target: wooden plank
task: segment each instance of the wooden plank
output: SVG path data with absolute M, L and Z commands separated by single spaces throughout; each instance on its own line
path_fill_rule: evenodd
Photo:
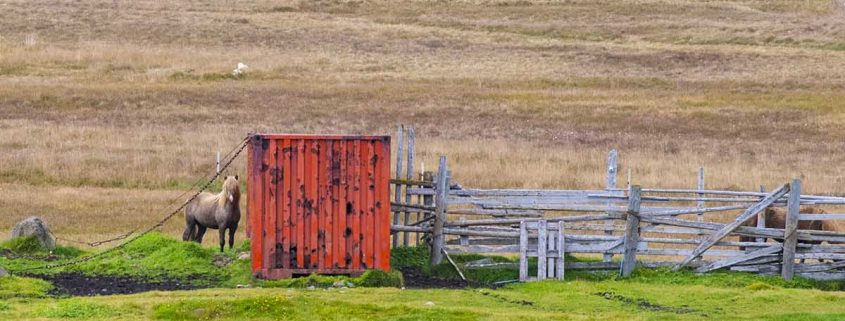
M 608 169 L 606 183 L 606 189 L 611 189 L 616 187 L 617 183 L 617 178 L 618 166 L 617 162 L 618 158 L 618 152 L 616 149 L 612 149 L 609 153 L 608 158 Z M 612 261 L 613 254 L 608 253 L 603 254 L 603 261 L 608 262 Z M 608 226 L 613 226 L 613 221 L 608 219 L 605 224 Z M 607 235 L 612 235 L 614 230 L 606 230 L 605 233 Z M 612 209 L 612 204 L 608 200 L 607 205 L 608 208 Z
M 733 221 L 703 240 L 701 244 L 687 257 L 678 264 L 673 270 L 678 270 L 690 262 L 712 246 L 717 242 L 738 228 L 742 224 L 758 212 L 763 210 L 789 191 L 789 186 L 785 185 L 774 191 L 760 202 L 751 206 Z
M 600 195 L 604 194 L 611 195 L 619 195 L 622 193 L 610 192 L 603 190 L 556 190 L 534 189 L 462 189 L 458 190 L 454 189 L 449 191 L 449 196 L 497 197 L 516 196 L 552 197 L 556 196 L 561 197 L 568 197 L 579 196 L 586 197 L 591 194 L 596 195 Z
M 413 195 L 421 195 L 419 196 L 426 195 L 435 195 L 436 191 L 432 188 L 410 188 L 410 187 L 406 189 L 406 193 Z
M 766 211 L 764 210 L 765 211 L 760 211 L 757 215 L 757 220 L 756 227 L 761 228 L 765 228 L 766 226 Z M 764 237 L 760 237 L 756 238 L 756 242 L 764 243 L 766 242 L 766 238 Z M 760 189 L 761 192 L 765 192 L 765 187 L 761 184 Z
M 408 128 L 408 146 L 407 150 L 406 171 L 406 177 L 409 181 L 413 179 L 414 171 L 415 136 L 413 128 Z M 409 246 L 409 242 L 410 236 L 407 231 L 403 236 L 403 246 Z M 409 224 L 410 216 L 411 211 L 404 211 L 404 221 L 407 226 Z M 412 204 L 412 198 L 411 194 L 407 192 L 407 188 L 406 186 L 405 203 Z
M 310 239 L 309 246 L 310 264 L 309 268 L 315 269 L 319 268 L 319 228 L 320 224 L 319 219 L 319 212 L 317 206 L 319 195 L 318 196 L 319 184 L 319 141 L 310 141 L 308 148 L 309 161 L 306 165 L 309 169 L 309 175 L 306 184 L 308 192 L 308 209 L 310 231 L 309 235 Z
M 318 246 L 317 250 L 318 264 L 318 269 L 328 269 L 332 268 L 331 264 L 332 254 L 329 250 L 331 247 L 331 237 L 332 225 L 330 201 L 331 195 L 331 184 L 329 176 L 331 168 L 331 141 L 325 141 L 323 140 L 318 142 L 318 178 L 319 182 L 318 191 L 316 202 L 318 227 Z
M 520 222 L 519 243 L 519 281 L 524 282 L 528 280 L 528 233 L 527 226 L 526 222 Z
M 681 227 L 692 228 L 698 228 L 706 230 L 718 230 L 724 228 L 725 224 L 706 222 L 701 222 L 670 218 L 656 217 L 641 214 L 640 218 L 642 222 L 654 224 L 662 224 Z M 820 231 L 798 230 L 798 239 L 802 241 L 809 241 L 845 243 L 845 234 L 836 232 Z M 765 228 L 757 228 L 741 226 L 732 231 L 734 234 L 754 237 L 760 237 L 775 238 L 779 239 L 783 237 L 783 229 Z
M 517 224 L 523 221 L 530 222 L 536 222 L 542 219 L 535 219 L 533 218 L 529 219 L 495 219 L 473 220 L 469 220 L 462 222 L 449 222 L 445 225 L 450 227 L 463 226 L 472 226 L 495 225 L 508 225 Z M 546 221 L 551 222 L 560 222 L 597 221 L 612 219 L 621 219 L 624 217 L 620 214 L 599 214 L 597 215 L 589 215 L 569 216 L 553 217 L 545 218 Z
M 402 159 L 403 151 L 404 129 L 404 125 L 399 125 L 397 129 L 396 139 L 397 143 L 396 161 L 395 168 L 395 178 L 402 178 Z M 401 196 L 402 185 L 394 185 L 394 203 L 401 203 Z M 396 210 L 393 215 L 393 225 L 399 225 L 400 221 L 400 211 Z M 394 233 L 392 243 L 394 248 L 398 247 L 399 243 L 399 233 Z M 406 226 L 407 222 L 405 222 Z
M 643 215 L 660 216 L 675 216 L 689 214 L 705 213 L 716 212 L 729 211 L 748 208 L 748 205 L 727 205 L 729 206 L 724 206 L 705 208 L 687 208 L 667 210 L 643 210 L 641 214 Z
M 845 220 L 845 214 L 799 214 L 799 220 Z
M 704 167 L 700 167 L 698 175 L 698 190 L 702 191 L 705 190 L 705 176 Z M 701 200 L 706 196 L 702 193 L 696 194 L 699 199 L 697 202 L 696 207 L 700 209 L 705 207 L 705 200 Z M 703 217 L 705 212 L 699 212 L 697 217 L 699 221 L 703 221 Z
M 780 244 L 773 244 L 773 245 L 753 251 L 745 255 L 730 258 L 710 263 L 697 269 L 696 272 L 701 273 L 707 272 L 730 266 L 747 261 L 770 255 L 775 254 L 782 250 L 783 246 Z
M 624 237 L 624 253 L 620 268 L 620 272 L 621 276 L 626 277 L 630 276 L 636 264 L 636 256 L 639 239 L 639 226 L 640 222 L 639 218 L 641 187 L 637 185 L 631 187 L 628 210 L 626 221 L 626 229 Z
M 447 163 L 446 156 L 440 156 L 439 167 L 437 179 L 437 195 L 435 199 L 436 207 L 435 216 L 432 233 L 432 241 L 431 262 L 432 266 L 439 264 L 442 260 L 442 248 L 445 242 L 444 241 L 443 227 L 447 218 L 446 210 L 447 204 L 446 199 L 449 186 L 447 172 Z
M 374 163 L 376 162 L 375 155 L 375 145 L 371 142 L 367 142 L 364 147 L 364 151 L 367 155 L 362 160 L 362 186 L 363 190 L 362 194 L 365 198 L 362 218 L 361 219 L 361 225 L 362 235 L 358 237 L 363 241 L 362 248 L 362 261 L 366 264 L 361 267 L 368 269 L 372 269 L 375 265 L 375 243 L 370 239 L 375 233 L 374 225 L 375 207 L 375 170 Z
M 463 235 L 461 236 L 460 237 L 460 245 L 469 245 L 469 236 Z M 466 218 L 462 216 L 461 218 L 460 216 L 459 222 L 465 222 L 466 220 Z
M 558 279 L 563 280 L 565 279 L 565 233 L 565 229 L 564 222 L 558 222 L 557 246 L 556 247 L 558 251 L 557 270 L 557 275 Z
M 799 220 L 800 203 L 801 181 L 795 178 L 791 183 L 787 206 L 787 214 L 784 231 L 783 258 L 781 274 L 784 279 L 788 281 L 792 279 L 794 275 L 794 266 L 795 252 L 797 241 L 797 231 Z
M 540 221 L 538 228 L 538 246 L 537 250 L 538 256 L 538 279 L 542 280 L 546 279 L 547 267 L 547 255 L 548 251 L 547 244 L 547 221 Z
M 758 196 L 762 197 L 767 195 L 770 193 L 762 192 L 727 191 L 725 190 L 706 190 L 702 191 L 695 189 L 678 189 L 656 188 L 648 188 L 641 191 L 644 193 L 659 193 L 670 194 L 674 193 L 687 194 L 697 194 L 701 193 L 713 195 L 749 196 Z M 845 197 L 818 195 L 801 195 L 802 202 L 806 201 L 819 200 L 841 201 L 845 202 Z M 607 190 L 606 191 L 615 192 L 625 191 L 627 189 L 618 188 Z
M 464 215 L 480 215 L 498 217 L 505 217 L 509 216 L 514 217 L 542 217 L 544 212 L 536 210 L 520 210 L 498 209 L 469 208 L 468 208 L 462 208 L 458 209 L 450 209 L 447 211 L 451 214 Z
M 389 164 L 380 165 L 381 163 L 390 161 L 390 144 L 386 141 L 378 141 L 380 145 L 378 163 L 376 166 L 378 170 L 378 175 L 376 179 L 376 195 L 377 199 L 376 206 L 377 216 L 376 220 L 377 234 L 383 237 L 390 235 L 390 220 L 389 211 L 384 209 L 389 201 L 390 196 L 388 188 L 385 188 L 385 182 L 390 178 L 390 168 Z M 380 238 L 375 244 L 377 248 L 376 253 L 376 262 L 374 268 L 386 271 L 390 270 L 390 244 L 387 239 Z

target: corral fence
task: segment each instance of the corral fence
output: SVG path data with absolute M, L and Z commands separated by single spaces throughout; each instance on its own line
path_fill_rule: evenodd
M 436 173 L 427 172 L 417 177 L 413 176 L 414 130 L 406 131 L 400 127 L 399 136 L 409 131 L 408 148 L 397 148 L 396 176 L 391 180 L 393 221 L 391 229 L 394 247 L 426 243 L 431 246 L 431 264 L 440 264 L 445 253 L 519 254 L 520 281 L 562 277 L 568 269 L 615 270 L 628 277 L 636 266 L 681 268 L 690 267 L 701 273 L 720 269 L 780 275 L 789 281 L 795 275 L 815 279 L 845 279 L 845 233 L 830 229 L 799 230 L 799 221 L 830 222 L 845 219 L 845 214 L 834 214 L 835 210 L 845 205 L 844 197 L 801 194 L 801 181 L 797 179 L 769 191 L 738 191 L 708 190 L 704 188 L 704 169 L 699 170 L 697 189 L 644 188 L 635 185 L 622 188 L 616 186 L 618 152 L 609 152 L 607 186 L 598 190 L 505 189 L 472 189 L 453 184 L 446 157 L 441 155 Z M 765 227 L 766 208 L 785 208 L 785 222 L 782 228 Z M 573 254 L 597 257 L 593 262 L 566 262 L 565 257 Z M 801 206 L 823 207 L 832 213 L 801 214 Z M 536 271 L 529 271 L 528 257 L 537 257 Z M 757 216 L 757 225 L 749 226 L 745 223 Z

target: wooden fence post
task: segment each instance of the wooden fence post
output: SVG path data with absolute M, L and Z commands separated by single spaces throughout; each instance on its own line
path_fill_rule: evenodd
M 797 243 L 797 231 L 799 220 L 800 204 L 801 182 L 799 179 L 794 179 L 791 184 L 790 191 L 787 202 L 787 214 L 784 232 L 783 255 L 782 271 L 781 272 L 783 278 L 788 281 L 793 279 L 794 271 L 795 250 Z
M 698 175 L 698 190 L 702 192 L 705 188 L 705 174 L 704 167 L 700 167 Z M 702 199 L 697 202 L 697 207 L 699 208 L 703 208 L 705 207 L 705 203 Z M 704 212 L 699 212 L 698 215 L 698 221 L 703 221 L 704 217 L 703 218 Z M 699 198 L 704 198 L 706 194 L 702 193 L 697 194 Z
M 756 227 L 759 228 L 765 228 L 766 226 L 766 221 L 765 223 L 766 218 L 765 209 L 757 214 L 757 222 Z M 757 239 L 756 237 L 756 242 L 762 243 L 766 243 L 766 238 L 764 238 L 758 237 Z M 765 194 L 766 190 L 764 185 L 760 185 L 760 192 Z
M 519 256 L 519 282 L 526 282 L 528 279 L 528 235 L 527 224 L 525 220 L 520 221 L 519 248 L 520 253 Z
M 616 188 L 617 184 L 617 174 L 618 168 L 617 164 L 618 156 L 618 152 L 616 149 L 612 149 L 609 153 L 608 158 L 607 171 L 606 184 L 606 188 L 611 189 Z M 612 227 L 614 223 L 613 220 L 607 220 L 605 225 L 609 228 L 605 232 L 606 235 L 613 235 Z M 603 261 L 608 262 L 612 261 L 613 254 L 605 253 L 603 256 Z M 608 207 L 612 206 L 610 202 L 608 202 Z
M 404 135 L 404 126 L 400 125 L 397 130 L 397 148 L 395 174 L 396 179 L 402 179 L 402 166 L 403 143 Z M 394 184 L 395 191 L 394 192 L 394 203 L 401 203 L 401 196 L 402 184 Z M 393 237 L 392 244 L 395 249 L 399 244 L 399 232 L 394 232 Z M 393 225 L 399 225 L 400 221 L 400 212 L 395 210 L 393 220 Z M 406 226 L 407 222 L 405 222 Z
M 443 233 L 443 229 L 447 216 L 447 202 L 449 182 L 446 156 L 440 156 L 436 187 L 436 191 L 434 220 L 432 234 L 431 265 L 436 265 L 442 262 L 442 249 L 445 242 L 445 238 Z
M 537 248 L 538 262 L 538 272 L 537 276 L 538 280 L 545 280 L 547 272 L 547 256 L 548 250 L 547 243 L 547 221 L 541 220 L 536 223 L 538 226 L 538 244 Z
M 415 140 L 413 128 L 408 128 L 407 135 L 408 133 L 407 163 L 406 174 L 407 181 L 411 181 L 414 177 L 413 176 L 414 148 Z M 406 204 L 411 204 L 410 184 L 406 188 L 405 200 Z M 404 213 L 404 225 L 410 225 L 410 212 L 406 210 Z M 407 247 L 409 244 L 409 232 L 405 231 L 403 237 L 403 245 Z M 419 215 L 417 212 L 417 216 Z
M 433 195 L 422 195 L 423 205 L 429 208 L 434 205 L 434 200 Z M 422 181 L 430 183 L 434 183 L 434 173 L 430 171 L 424 171 L 423 174 Z M 426 220 L 433 214 L 427 212 L 423 215 Z M 421 240 L 421 236 L 419 232 L 417 232 L 417 243 L 419 244 Z
M 565 241 L 564 222 L 559 220 L 558 225 L 557 246 L 558 250 L 557 275 L 560 280 L 564 280 L 565 272 Z
M 621 277 L 628 277 L 632 272 L 636 264 L 636 254 L 639 237 L 639 225 L 640 221 L 639 216 L 641 198 L 641 187 L 638 185 L 633 185 L 630 191 L 628 209 L 626 215 L 626 226 L 624 238 L 624 252 L 620 270 Z

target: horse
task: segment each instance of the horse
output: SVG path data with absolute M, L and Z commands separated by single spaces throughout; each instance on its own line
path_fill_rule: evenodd
M 183 241 L 193 241 L 201 243 L 207 228 L 215 229 L 219 229 L 219 237 L 220 251 L 224 252 L 225 236 L 226 229 L 229 233 L 229 249 L 233 247 L 234 239 L 234 235 L 237 229 L 241 214 L 239 203 L 241 197 L 239 184 L 237 175 L 233 176 L 227 176 L 224 181 L 222 189 L 220 193 L 216 194 L 205 192 L 201 193 L 187 204 L 185 210 L 186 228 L 183 234 Z
M 765 211 L 765 227 L 770 228 L 785 229 L 786 217 L 787 214 L 785 209 L 779 208 L 767 208 Z M 819 220 L 801 220 L 798 224 L 798 229 L 805 230 L 813 230 L 822 231 L 830 228 L 825 221 Z M 823 214 L 826 212 L 820 208 L 810 207 L 801 207 L 799 211 L 800 214 Z M 743 224 L 743 226 L 756 227 L 758 221 L 757 216 L 754 216 Z M 740 236 L 740 242 L 755 242 L 756 237 L 746 236 Z M 822 244 L 818 241 L 800 241 L 804 244 Z M 773 238 L 779 242 L 783 242 L 783 238 Z M 745 246 L 741 246 L 739 250 L 745 250 Z

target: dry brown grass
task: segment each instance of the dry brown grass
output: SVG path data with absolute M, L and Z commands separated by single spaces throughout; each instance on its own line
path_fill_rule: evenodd
M 792 177 L 802 177 L 809 192 L 845 194 L 840 166 L 845 148 L 845 24 L 842 9 L 829 0 L 725 1 L 661 0 L 579 1 L 523 1 L 402 2 L 358 1 L 92 2 L 81 3 L 8 1 L 0 12 L 0 202 L 0 228 L 5 230 L 23 215 L 41 214 L 69 236 L 88 240 L 116 234 L 154 221 L 152 210 L 205 174 L 217 149 L 229 149 L 249 131 L 390 134 L 399 122 L 417 127 L 421 162 L 432 170 L 438 154 L 448 154 L 456 179 L 465 186 L 601 188 L 607 150 L 619 147 L 623 174 L 631 167 L 634 181 L 645 186 L 693 187 L 698 166 L 706 166 L 708 187 L 746 189 L 777 185 Z M 240 60 L 251 67 L 245 79 L 233 80 L 226 76 Z M 179 231 L 180 219 L 166 228 L 168 233 Z M 234 168 L 242 172 L 243 159 Z

